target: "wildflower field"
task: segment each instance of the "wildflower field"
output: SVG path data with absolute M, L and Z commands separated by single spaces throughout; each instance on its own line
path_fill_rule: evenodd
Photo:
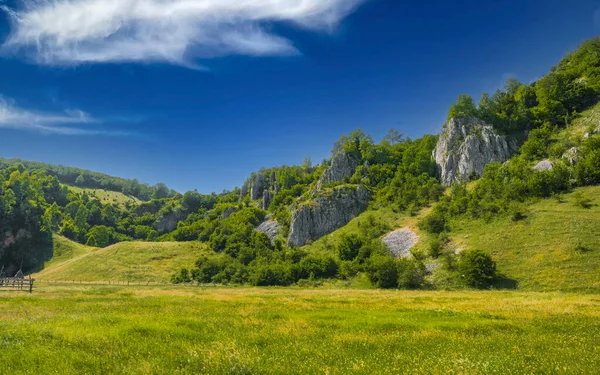
M 597 374 L 600 367 L 600 296 L 575 294 L 472 291 L 454 292 L 306 289 L 80 286 L 42 286 L 31 295 L 14 292 L 0 293 L 0 374 L 449 374 Z

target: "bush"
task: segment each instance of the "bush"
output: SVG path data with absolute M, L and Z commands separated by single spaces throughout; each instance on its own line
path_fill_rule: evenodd
M 370 280 L 375 287 L 380 288 L 396 288 L 398 285 L 398 272 L 396 260 L 390 256 L 376 256 L 371 258 L 367 267 L 367 273 Z
M 420 287 L 424 284 L 425 280 L 426 270 L 424 264 L 418 260 L 402 258 L 398 260 L 396 265 L 398 273 L 398 278 L 397 283 L 399 288 L 408 289 L 416 289 Z
M 340 259 L 344 261 L 350 261 L 354 259 L 358 256 L 360 250 L 363 245 L 363 241 L 361 237 L 355 234 L 348 235 L 343 235 L 337 247 L 337 252 Z
M 447 230 L 447 224 L 445 216 L 440 212 L 434 211 L 422 219 L 418 224 L 419 229 L 423 230 L 429 233 L 439 234 Z
M 484 288 L 489 286 L 496 276 L 496 264 L 490 255 L 480 250 L 466 250 L 461 253 L 459 258 L 458 267 L 459 273 L 466 283 L 468 285 L 477 288 Z
M 311 254 L 301 260 L 299 264 L 300 270 L 300 278 L 332 278 L 336 276 L 338 271 L 339 266 L 334 257 L 329 254 L 323 253 L 325 254 Z
M 291 265 L 279 263 L 273 264 L 266 264 L 253 267 L 250 273 L 249 279 L 252 284 L 256 286 L 286 286 L 291 285 L 294 281 Z
M 429 243 L 428 254 L 431 258 L 437 258 L 441 255 L 444 248 L 444 242 L 437 238 L 435 239 L 434 239 Z
M 192 281 L 190 273 L 188 269 L 186 268 L 182 268 L 182 269 L 171 277 L 171 282 L 175 284 L 185 283 L 190 282 Z

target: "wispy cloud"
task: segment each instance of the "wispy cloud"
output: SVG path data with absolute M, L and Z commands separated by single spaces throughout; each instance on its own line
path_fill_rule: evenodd
M 48 113 L 32 111 L 18 107 L 4 99 L 0 98 L 0 128 L 39 132 L 47 134 L 70 135 L 70 136 L 81 135 L 98 135 L 121 136 L 129 135 L 128 133 L 119 131 L 108 131 L 82 127 L 82 125 L 98 124 L 100 121 L 91 117 L 89 114 L 79 110 L 67 110 L 62 113 Z
M 91 62 L 147 62 L 158 61 L 194 67 L 196 60 L 232 54 L 253 55 L 290 55 L 298 52 L 291 41 L 272 32 L 270 26 L 274 22 L 285 22 L 306 30 L 321 31 L 330 31 L 344 18 L 366 0 L 22 0 L 23 8 L 16 9 L 5 6 L 1 7 L 12 19 L 12 32 L 5 44 L 4 48 L 16 48 L 32 54 L 38 63 L 63 65 Z

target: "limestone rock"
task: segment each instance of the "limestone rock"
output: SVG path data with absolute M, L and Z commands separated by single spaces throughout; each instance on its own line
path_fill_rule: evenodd
M 248 194 L 249 188 L 249 180 L 246 180 L 243 184 L 241 188 L 240 195 L 240 199 L 243 200 L 246 196 Z
M 346 152 L 339 152 L 334 155 L 331 161 L 331 165 L 326 169 L 317 184 L 317 189 L 326 184 L 336 182 L 342 182 L 346 178 L 350 178 L 354 174 L 359 164 Z
M 251 199 L 253 200 L 257 200 L 261 198 L 266 187 L 267 183 L 265 176 L 261 174 L 257 174 L 252 178 L 251 195 Z
M 452 118 L 443 128 L 435 151 L 433 155 L 436 161 L 441 182 L 447 186 L 457 181 L 466 181 L 474 172 L 481 177 L 485 165 L 494 162 L 504 162 L 514 155 L 518 150 L 516 142 L 507 140 L 504 136 L 499 135 L 492 127 L 481 120 L 474 117 Z
M 273 220 L 267 219 L 259 225 L 256 229 L 258 231 L 264 233 L 270 238 L 273 244 L 278 235 L 279 234 L 280 226 L 276 220 Z
M 551 171 L 553 168 L 554 163 L 551 161 L 547 159 L 540 161 L 539 163 L 534 166 L 534 169 L 538 171 Z
M 178 222 L 185 219 L 188 215 L 181 208 L 177 208 L 170 212 L 166 212 L 161 215 L 154 224 L 154 229 L 160 234 L 171 232 L 177 228 Z
M 393 253 L 396 258 L 408 258 L 412 256 L 410 251 L 413 246 L 418 242 L 419 237 L 413 232 L 409 228 L 404 228 L 392 232 L 385 236 L 382 240 L 389 250 Z
M 260 205 L 263 210 L 268 210 L 269 207 L 271 203 L 273 196 L 273 195 L 270 191 L 266 190 L 264 190 L 263 194 L 263 198 Z
M 570 165 L 574 165 L 578 162 L 581 157 L 581 150 L 575 147 L 573 147 L 563 154 L 562 158 L 566 159 Z
M 221 220 L 229 218 L 232 214 L 240 210 L 238 209 L 240 208 L 231 206 L 232 207 L 227 207 L 223 212 L 220 217 Z
M 315 240 L 338 229 L 343 226 L 367 208 L 370 197 L 369 192 L 363 187 L 336 187 L 331 193 L 318 195 L 312 201 L 305 203 L 301 206 L 293 213 L 290 228 L 290 234 L 288 240 L 288 245 L 295 247 L 304 246 L 308 240 Z

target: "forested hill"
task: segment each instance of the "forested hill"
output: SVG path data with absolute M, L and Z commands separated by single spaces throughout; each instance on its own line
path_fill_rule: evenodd
M 174 196 L 176 192 L 170 189 L 163 183 L 159 183 L 153 186 L 139 182 L 137 179 L 129 180 L 83 169 L 59 165 L 55 165 L 32 161 L 28 161 L 17 159 L 6 159 L 0 158 L 0 169 L 4 169 L 11 166 L 19 165 L 23 166 L 32 172 L 39 171 L 43 171 L 49 175 L 54 176 L 62 183 L 68 185 L 82 188 L 97 189 L 102 189 L 115 192 L 120 192 L 126 195 L 135 197 L 143 201 L 148 201 L 154 198 L 165 198 Z
M 584 280 L 591 289 L 600 291 L 600 276 L 597 271 L 600 237 L 581 230 L 600 223 L 600 214 L 595 207 L 597 189 L 591 187 L 600 183 L 600 37 L 587 41 L 563 59 L 544 77 L 529 85 L 510 79 L 503 88 L 492 94 L 483 93 L 477 105 L 469 95 L 461 95 L 451 108 L 440 135 L 429 135 L 413 140 L 392 129 L 379 143 L 359 129 L 340 138 L 333 148 L 331 158 L 316 166 L 307 159 L 301 166 L 284 166 L 258 170 L 233 192 L 205 195 L 194 192 L 178 194 L 141 184 L 72 168 L 49 166 L 39 163 L 11 161 L 0 172 L 0 266 L 13 271 L 22 263 L 29 270 L 39 269 L 52 254 L 52 232 L 93 248 L 131 241 L 201 242 L 206 250 L 189 266 L 173 272 L 173 281 L 265 285 L 317 284 L 325 281 L 386 288 L 513 287 L 524 284 L 533 289 L 581 290 L 574 280 Z M 120 205 L 100 199 L 91 193 L 72 190 L 64 184 L 121 191 L 150 201 L 137 204 Z M 549 242 L 562 261 L 539 262 L 547 254 L 527 244 L 531 238 L 542 244 Z M 510 250 L 500 235 L 489 240 L 483 233 L 500 229 L 523 236 Z M 547 233 L 532 232 L 529 226 L 544 227 Z M 562 285 L 553 285 L 549 280 L 563 280 Z M 83 274 L 77 270 L 68 270 L 67 274 Z M 463 232 L 469 227 L 476 236 Z M 523 262 L 513 260 L 516 253 Z

